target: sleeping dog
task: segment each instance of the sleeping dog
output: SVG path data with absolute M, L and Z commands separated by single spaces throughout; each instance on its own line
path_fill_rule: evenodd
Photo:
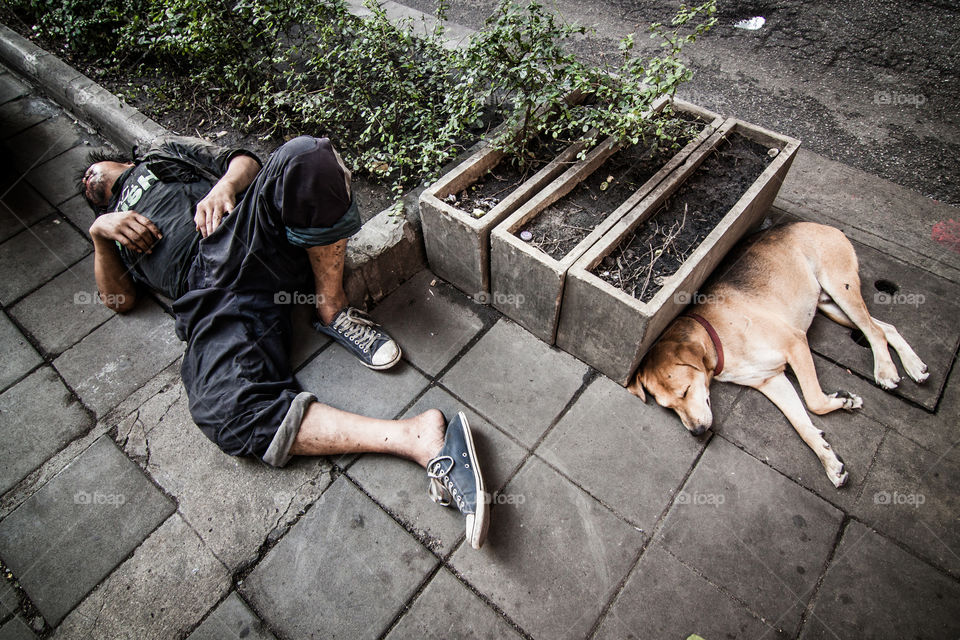
M 842 461 L 812 422 L 784 371 L 787 365 L 794 371 L 808 410 L 820 416 L 838 409 L 852 410 L 862 407 L 862 399 L 846 392 L 824 393 L 819 384 L 806 336 L 817 310 L 841 325 L 859 329 L 869 342 L 874 360 L 874 378 L 880 387 L 890 390 L 901 381 L 887 346 L 895 348 L 908 375 L 919 384 L 928 378 L 927 368 L 894 326 L 871 317 L 860 293 L 857 256 L 850 242 L 839 229 L 814 223 L 800 222 L 775 227 L 749 238 L 700 297 L 703 301 L 672 322 L 646 356 L 628 389 L 645 401 L 647 390 L 662 407 L 673 409 L 690 432 L 699 436 L 713 424 L 708 387 L 713 379 L 754 387 L 772 401 L 782 412 L 821 461 L 831 482 L 839 489 L 849 478 Z

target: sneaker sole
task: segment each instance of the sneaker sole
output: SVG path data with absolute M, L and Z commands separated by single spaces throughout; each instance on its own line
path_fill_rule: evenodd
M 467 515 L 466 528 L 466 537 L 471 546 L 475 549 L 480 549 L 486 538 L 489 526 L 489 505 L 482 478 L 471 430 L 466 417 L 462 411 L 458 414 L 464 429 L 465 439 L 468 451 L 468 455 L 473 464 L 473 474 L 476 488 L 477 500 L 476 513 L 472 516 Z

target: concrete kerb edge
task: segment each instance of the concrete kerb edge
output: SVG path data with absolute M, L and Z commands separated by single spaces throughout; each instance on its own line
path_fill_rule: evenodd
M 0 61 L 28 80 L 80 120 L 88 124 L 119 149 L 145 148 L 158 138 L 172 133 L 89 78 L 4 25 L 0 24 Z M 416 205 L 416 199 L 406 199 L 407 216 L 392 215 L 390 208 L 381 212 L 368 221 L 351 241 L 351 245 L 362 245 L 362 249 L 348 248 L 345 287 L 352 304 L 362 306 L 379 301 L 406 280 L 426 266 L 418 210 L 409 210 Z

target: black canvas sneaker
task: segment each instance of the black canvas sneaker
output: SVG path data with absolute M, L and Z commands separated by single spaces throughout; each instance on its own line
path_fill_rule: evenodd
M 444 506 L 456 506 L 466 517 L 466 539 L 474 549 L 479 549 L 485 540 L 489 524 L 489 504 L 470 429 L 466 416 L 461 411 L 448 425 L 443 448 L 427 465 L 427 472 L 430 479 L 429 496 L 436 502 Z
M 329 336 L 353 353 L 365 366 L 377 370 L 389 369 L 400 361 L 402 353 L 396 342 L 375 322 L 367 315 L 355 308 L 348 307 L 340 311 L 328 326 L 317 320 L 313 326 L 319 332 Z

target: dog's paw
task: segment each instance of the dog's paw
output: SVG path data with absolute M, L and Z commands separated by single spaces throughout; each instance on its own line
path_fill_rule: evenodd
M 830 395 L 831 398 L 838 398 L 843 400 L 843 404 L 841 408 L 847 411 L 851 411 L 862 408 L 863 404 L 863 399 L 859 396 L 846 391 L 841 390 Z
M 917 383 L 922 383 L 928 379 L 929 375 L 928 368 L 918 357 L 915 362 L 904 362 L 904 366 L 908 376 Z
M 900 377 L 897 375 L 889 377 L 885 377 L 877 376 L 875 378 L 877 385 L 886 390 L 891 390 L 896 389 L 900 381 Z
M 845 470 L 841 463 L 840 473 L 836 475 L 831 475 L 830 478 L 831 482 L 834 484 L 835 488 L 839 489 L 846 485 L 849 478 L 849 474 Z

